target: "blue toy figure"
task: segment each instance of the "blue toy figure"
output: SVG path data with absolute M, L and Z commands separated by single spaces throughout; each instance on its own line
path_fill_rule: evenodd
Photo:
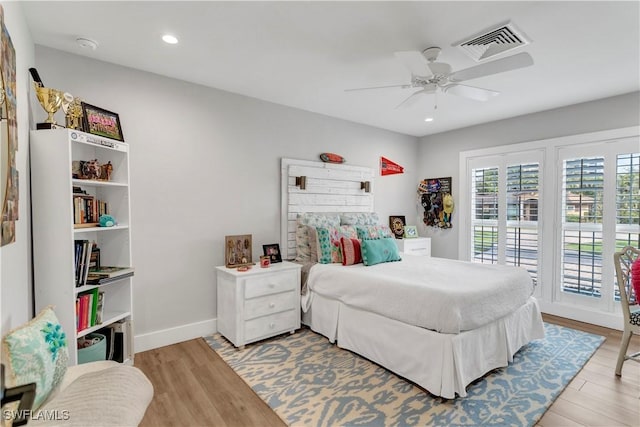
M 108 215 L 101 215 L 99 219 L 99 223 L 100 227 L 111 227 L 115 225 L 116 225 L 116 221 L 112 216 Z

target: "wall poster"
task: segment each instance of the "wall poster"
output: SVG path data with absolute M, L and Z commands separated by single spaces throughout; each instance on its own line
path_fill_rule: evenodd
M 18 148 L 17 127 L 16 90 L 16 60 L 15 51 L 7 29 L 4 24 L 4 16 L 2 7 L 0 5 L 0 151 L 0 192 L 1 214 L 0 218 L 1 238 L 0 245 L 4 246 L 15 241 L 15 221 L 19 220 L 18 209 L 18 194 L 19 175 L 16 165 L 16 152 Z

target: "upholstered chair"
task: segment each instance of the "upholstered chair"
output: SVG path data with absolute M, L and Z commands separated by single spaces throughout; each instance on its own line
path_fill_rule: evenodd
M 616 272 L 617 283 L 619 290 L 624 322 L 624 329 L 615 372 L 617 376 L 621 376 L 623 364 L 626 360 L 632 360 L 636 362 L 640 362 L 640 352 L 632 354 L 627 354 L 630 341 L 633 334 L 640 334 L 640 294 L 637 289 L 640 289 L 640 250 L 631 246 L 627 246 L 619 252 L 614 253 L 614 260 Z

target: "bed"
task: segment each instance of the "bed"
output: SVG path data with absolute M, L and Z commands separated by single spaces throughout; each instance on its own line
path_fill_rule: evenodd
M 404 254 L 400 254 L 401 261 L 387 262 L 369 266 L 358 264 L 346 266 L 336 263 L 321 264 L 302 260 L 306 279 L 302 299 L 303 323 L 341 347 L 361 355 L 422 387 L 431 393 L 448 399 L 466 396 L 466 386 L 493 369 L 509 365 L 517 351 L 530 341 L 544 336 L 543 324 L 537 302 L 533 296 L 533 284 L 528 272 L 519 267 L 480 264 Z M 370 176 L 366 168 L 354 167 L 344 171 L 344 165 L 312 165 L 317 162 L 283 160 L 282 174 L 283 194 L 282 244 L 286 257 L 290 259 L 305 247 L 297 240 L 299 230 L 314 229 L 312 225 L 300 226 L 301 212 L 338 212 L 342 205 L 361 207 L 360 212 L 373 212 L 372 194 L 361 194 L 351 188 Z M 346 189 L 345 199 L 338 199 L 332 189 L 331 200 L 341 200 L 336 205 L 327 204 L 324 198 L 307 195 L 295 198 L 302 190 L 295 185 L 296 175 L 306 173 L 307 188 L 314 186 L 326 192 L 326 186 L 318 183 L 323 180 L 330 180 L 329 187 Z M 349 201 L 360 196 L 367 198 Z
M 525 343 L 544 336 L 541 317 L 528 273 L 520 268 L 479 264 L 402 254 L 403 261 L 366 267 L 362 265 L 346 266 L 339 264 L 315 264 L 309 268 L 306 294 L 302 297 L 303 322 L 341 347 L 359 354 L 412 381 L 435 395 L 450 398 L 466 396 L 466 386 L 492 369 L 505 366 L 513 360 L 513 356 Z M 456 268 L 442 275 L 429 276 L 427 272 L 441 271 L 452 266 Z M 459 282 L 456 278 L 474 276 L 469 282 Z M 434 280 L 413 280 L 422 274 Z

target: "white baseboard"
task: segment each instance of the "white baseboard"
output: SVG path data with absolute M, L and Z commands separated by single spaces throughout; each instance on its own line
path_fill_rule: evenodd
M 539 305 L 541 312 L 571 319 L 596 325 L 618 330 L 623 330 L 624 325 L 621 313 L 609 313 L 593 311 L 588 309 L 569 304 L 553 303 L 538 300 Z
M 161 347 L 181 342 L 200 337 L 212 334 L 217 332 L 217 319 L 211 319 L 203 321 L 189 324 L 148 333 L 144 334 L 136 335 L 134 339 L 134 348 L 136 353 Z

